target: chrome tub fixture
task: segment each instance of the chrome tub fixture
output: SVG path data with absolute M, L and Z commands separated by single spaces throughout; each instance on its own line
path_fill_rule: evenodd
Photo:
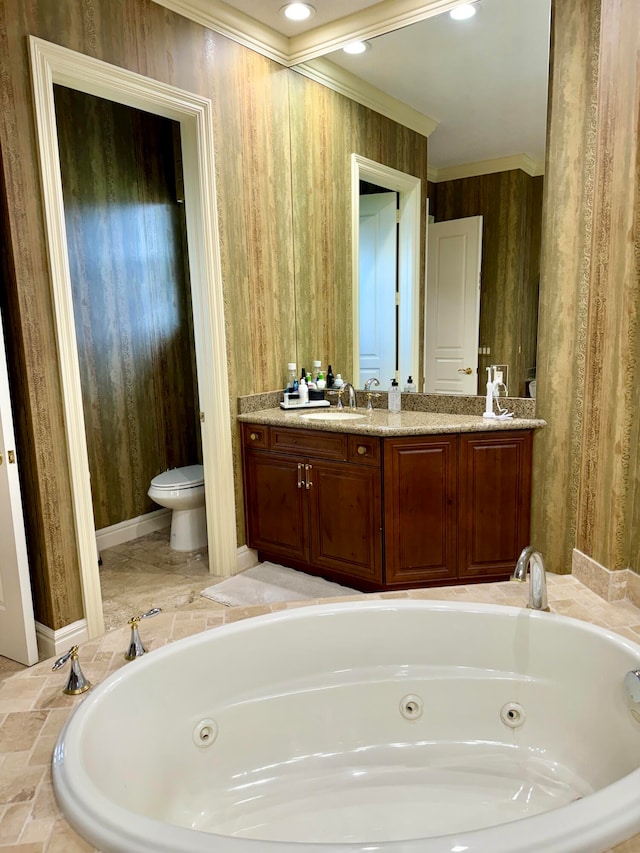
M 522 550 L 515 567 L 511 580 L 517 582 L 526 582 L 528 573 L 529 577 L 529 602 L 527 606 L 531 609 L 545 611 L 550 611 L 547 598 L 546 571 L 541 553 L 532 546 L 527 546 Z
M 161 612 L 161 608 L 155 607 L 144 613 L 131 618 L 128 623 L 131 627 L 131 634 L 130 643 L 128 648 L 124 655 L 126 660 L 131 661 L 144 655 L 147 651 L 142 642 L 139 634 L 138 627 L 139 622 L 143 619 L 149 618 L 156 615 Z
M 71 662 L 69 676 L 63 691 L 66 695 L 76 695 L 81 694 L 90 689 L 91 684 L 85 677 L 80 666 L 78 656 L 78 646 L 74 645 L 68 652 L 57 660 L 52 667 L 52 671 L 58 671 L 69 659 Z

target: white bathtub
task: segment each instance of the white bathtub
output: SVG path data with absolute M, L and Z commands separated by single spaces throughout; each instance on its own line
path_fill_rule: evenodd
M 83 836 L 105 853 L 288 853 L 327 851 L 408 853 L 596 853 L 640 831 L 640 724 L 631 713 L 623 681 L 628 670 L 640 668 L 640 647 L 616 635 L 575 620 L 511 607 L 401 600 L 330 604 L 285 611 L 214 629 L 167 646 L 127 665 L 91 691 L 68 720 L 55 749 L 53 765 L 55 792 L 65 816 Z

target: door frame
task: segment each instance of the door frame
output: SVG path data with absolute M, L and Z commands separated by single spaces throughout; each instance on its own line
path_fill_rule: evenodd
M 208 528 L 209 566 L 212 573 L 228 576 L 236 571 L 237 557 L 235 500 L 226 343 L 215 184 L 213 114 L 212 101 L 198 95 L 31 36 L 29 42 L 48 254 L 50 265 L 72 495 L 72 502 L 85 618 L 89 639 L 103 634 L 104 627 L 84 417 L 68 255 L 53 89 L 53 83 L 179 121 L 183 154 L 185 202 L 193 311 Z
M 360 179 L 399 193 L 400 203 L 398 270 L 400 299 L 399 336 L 398 347 L 399 351 L 400 379 L 403 371 L 418 374 L 421 366 L 419 362 L 420 296 L 420 272 L 419 268 L 421 227 L 421 179 L 353 153 L 351 159 L 352 231 L 352 256 L 353 382 L 359 385 L 359 191 Z M 402 334 L 405 329 L 411 330 L 409 338 Z

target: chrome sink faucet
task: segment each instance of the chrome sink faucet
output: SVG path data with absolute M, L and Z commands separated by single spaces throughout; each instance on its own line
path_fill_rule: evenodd
M 348 388 L 349 393 L 347 405 L 351 408 L 356 408 L 356 398 L 355 391 L 351 382 L 345 382 L 340 390 L 341 392 L 338 396 L 337 408 L 344 408 L 342 401 L 342 393 Z
M 375 384 L 375 386 L 379 386 L 379 381 L 376 377 L 372 377 L 365 381 L 364 387 L 367 397 L 367 411 L 373 411 L 373 407 L 372 398 L 377 398 L 381 395 L 372 392 L 371 389 L 372 384 Z
M 546 572 L 542 555 L 532 546 L 527 546 L 522 551 L 516 564 L 511 580 L 518 582 L 526 582 L 528 573 L 529 577 L 529 599 L 528 608 L 536 610 L 549 611 L 547 599 Z

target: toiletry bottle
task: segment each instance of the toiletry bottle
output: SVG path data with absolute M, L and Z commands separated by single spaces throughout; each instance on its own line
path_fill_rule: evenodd
M 338 373 L 335 378 L 334 383 L 334 388 L 337 389 L 342 387 L 344 383 L 342 377 L 340 373 Z
M 315 359 L 313 362 L 312 381 L 317 383 L 318 375 L 321 371 L 321 361 Z
M 289 393 L 294 393 L 297 389 L 298 382 L 297 379 L 297 368 L 296 363 L 288 363 L 288 378 L 286 390 Z
M 416 393 L 416 386 L 413 380 L 411 374 L 407 380 L 404 390 L 407 393 Z
M 326 376 L 326 384 L 327 388 L 334 388 L 335 380 L 331 365 L 329 365 L 328 370 Z
M 316 385 L 319 390 L 325 389 L 326 385 L 326 381 L 322 369 L 320 369 L 316 381 Z
M 388 410 L 391 412 L 399 412 L 401 409 L 401 395 L 400 388 L 395 377 L 391 383 L 391 387 L 388 393 Z
M 308 380 L 307 378 L 306 369 L 302 366 L 301 373 L 299 384 L 304 378 L 305 384 Z
M 305 377 L 304 376 L 300 379 L 298 388 L 299 398 L 299 404 L 303 405 L 307 404 L 309 400 L 309 396 L 308 389 Z

